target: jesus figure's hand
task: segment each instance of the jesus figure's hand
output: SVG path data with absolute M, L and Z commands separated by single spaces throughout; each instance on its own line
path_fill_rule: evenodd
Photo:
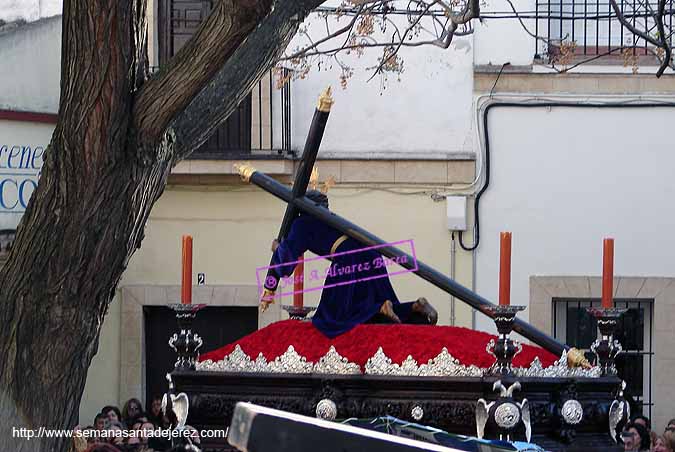
M 261 298 L 260 303 L 260 308 L 261 312 L 264 312 L 268 309 L 269 305 L 274 303 L 274 292 L 272 292 L 267 289 L 265 289 Z

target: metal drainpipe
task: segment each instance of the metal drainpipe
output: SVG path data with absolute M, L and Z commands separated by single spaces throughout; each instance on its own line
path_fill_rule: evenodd
M 455 280 L 456 256 L 456 244 L 454 230 L 451 234 L 450 260 L 450 275 L 451 279 Z M 454 296 L 450 297 L 451 306 L 450 324 L 455 327 L 456 321 L 456 314 L 455 307 L 456 301 Z
M 474 248 L 471 253 L 472 263 L 472 281 L 471 286 L 474 293 L 476 289 L 476 249 Z M 471 321 L 472 329 L 476 330 L 476 309 L 472 308 L 472 314 Z

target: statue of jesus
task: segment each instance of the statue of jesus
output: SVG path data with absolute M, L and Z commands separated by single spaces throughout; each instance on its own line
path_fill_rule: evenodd
M 299 257 L 308 250 L 319 256 L 330 256 L 333 262 L 327 274 L 319 305 L 312 319 L 313 324 L 327 337 L 334 337 L 344 333 L 361 323 L 400 323 L 437 324 L 437 312 L 425 298 L 419 298 L 415 301 L 401 303 L 393 290 L 386 268 L 389 261 L 374 249 L 364 249 L 361 244 L 309 215 L 302 214 L 295 219 L 287 236 L 281 243 L 274 240 L 272 244 L 273 258 L 272 278 L 266 278 L 261 307 L 263 312 L 274 299 L 274 293 L 281 278 L 287 277 L 293 273 Z M 318 190 L 309 190 L 305 196 L 328 210 L 328 197 Z M 347 251 L 355 252 L 342 254 Z

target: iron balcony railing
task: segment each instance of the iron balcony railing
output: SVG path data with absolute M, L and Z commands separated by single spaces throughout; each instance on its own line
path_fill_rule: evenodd
M 276 76 L 271 72 L 261 78 L 249 94 L 240 104 L 237 108 L 206 142 L 191 154 L 189 159 L 227 160 L 234 159 L 281 158 L 292 157 L 291 142 L 291 81 L 286 82 L 281 88 L 276 88 Z M 153 71 L 159 67 L 152 67 Z
M 537 38 L 535 58 L 540 61 L 554 61 L 566 58 L 569 62 L 590 57 L 607 55 L 625 64 L 630 57 L 654 57 L 655 48 L 645 40 L 629 31 L 619 20 L 609 0 L 536 0 L 535 11 L 535 34 Z M 652 35 L 658 31 L 652 13 L 657 10 L 657 0 L 616 0 L 622 15 L 637 29 Z M 669 32 L 672 28 L 672 13 L 664 16 L 664 24 Z M 673 0 L 667 0 L 665 11 L 673 12 Z M 672 46 L 672 34 L 668 37 Z

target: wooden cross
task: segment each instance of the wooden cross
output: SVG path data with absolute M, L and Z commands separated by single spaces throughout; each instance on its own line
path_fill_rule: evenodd
M 303 152 L 292 188 L 293 199 L 304 197 L 310 181 L 318 152 L 333 101 L 331 95 L 330 86 L 320 97 L 310 127 Z M 287 206 L 276 240 L 280 243 L 288 234 L 293 222 L 300 212 L 293 202 L 289 202 Z M 303 307 L 302 292 L 295 294 L 293 306 L 287 309 L 292 317 L 304 318 L 310 312 Z M 265 282 L 265 287 L 269 289 L 276 289 L 279 281 L 275 278 L 268 278 L 274 274 L 269 268 Z M 302 272 L 305 266 L 298 264 L 295 271 Z M 275 281 L 274 285 L 269 285 L 266 281 Z M 302 256 L 298 256 L 298 260 L 302 260 Z M 274 264 L 271 259 L 270 267 Z

